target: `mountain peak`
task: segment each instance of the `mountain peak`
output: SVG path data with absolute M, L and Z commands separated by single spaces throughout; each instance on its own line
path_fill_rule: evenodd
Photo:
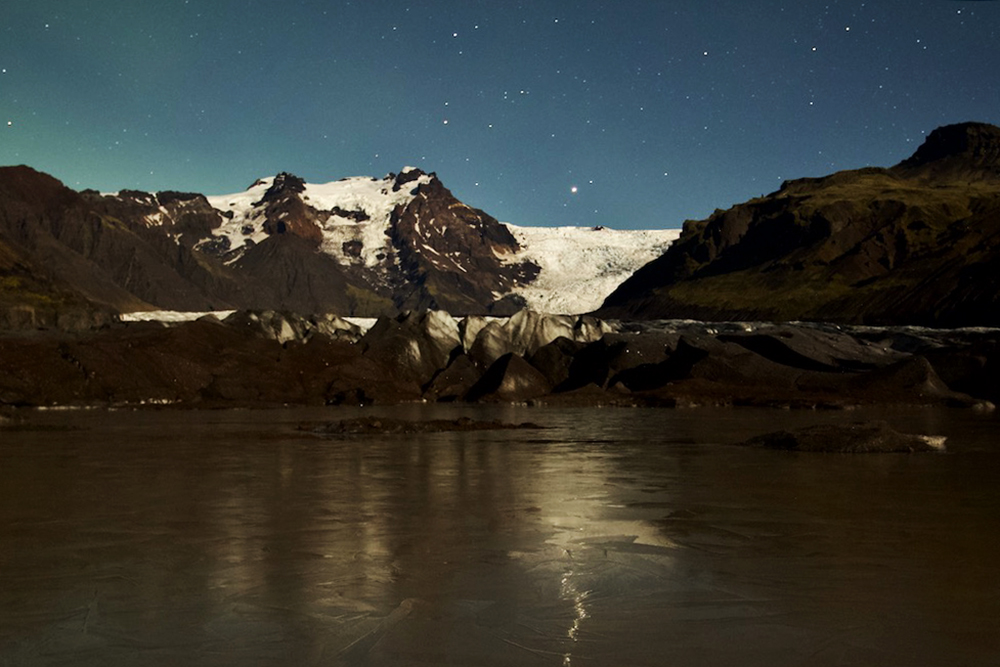
M 285 172 L 277 174 L 264 196 L 264 200 L 270 200 L 282 194 L 289 193 L 300 193 L 305 190 L 306 184 L 304 180 L 292 174 Z
M 967 122 L 939 127 L 931 132 L 913 155 L 895 167 L 906 175 L 928 175 L 936 178 L 953 177 L 968 180 L 994 179 L 1000 177 L 1000 127 L 984 123 Z
M 428 176 L 432 179 L 436 179 L 436 174 L 433 172 L 429 174 L 416 167 L 406 166 L 397 176 L 389 175 L 393 181 L 392 192 L 398 192 L 405 184 L 417 181 L 422 177 Z

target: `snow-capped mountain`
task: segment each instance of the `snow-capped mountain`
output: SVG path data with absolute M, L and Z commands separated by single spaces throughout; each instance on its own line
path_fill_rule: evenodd
M 0 249 L 13 258 L 23 285 L 29 276 L 52 296 L 31 305 L 34 313 L 43 303 L 90 303 L 127 313 L 144 310 L 204 311 L 243 308 L 374 317 L 406 310 L 438 309 L 455 314 L 509 315 L 525 307 L 544 312 L 581 313 L 598 307 L 609 292 L 639 267 L 661 254 L 679 232 L 527 227 L 510 226 L 458 200 L 435 175 L 410 167 L 380 179 L 360 177 L 313 185 L 287 173 L 259 180 L 244 192 L 208 197 L 197 193 L 123 191 L 112 194 L 72 191 L 51 177 L 26 167 L 0 168 Z
M 355 177 L 319 185 L 302 182 L 286 174 L 259 180 L 244 193 L 207 197 L 209 203 L 227 218 L 213 233 L 213 238 L 202 242 L 225 250 L 228 264 L 238 260 L 248 248 L 266 239 L 280 223 L 294 217 L 286 208 L 269 215 L 268 193 L 292 191 L 305 206 L 314 210 L 312 216 L 320 233 L 320 250 L 343 266 L 376 270 L 385 278 L 398 266 L 398 255 L 394 246 L 394 229 L 416 198 L 426 202 L 435 190 L 436 177 L 409 166 L 398 175 L 390 174 L 382 179 Z M 607 295 L 639 267 L 661 255 L 679 234 L 679 230 L 650 230 L 624 231 L 601 227 L 527 227 L 501 223 L 514 237 L 492 248 L 501 266 L 530 274 L 527 281 L 502 282 L 492 294 L 498 299 L 512 295 L 534 311 L 559 313 L 586 313 L 599 307 Z M 412 220 L 413 248 L 439 271 L 469 273 L 473 268 L 465 265 L 473 257 L 461 248 L 446 250 L 439 247 L 469 222 L 451 219 L 456 208 L 482 214 L 457 201 L 449 202 L 444 221 L 414 211 Z
M 408 166 L 398 176 L 391 174 L 382 179 L 355 177 L 319 185 L 306 183 L 288 174 L 260 179 L 244 192 L 206 197 L 212 207 L 220 211 L 226 219 L 213 233 L 214 239 L 224 239 L 221 246 L 231 251 L 228 262 L 237 260 L 246 249 L 266 239 L 294 214 L 286 208 L 274 212 L 274 202 L 296 198 L 302 203 L 299 215 L 312 208 L 315 223 L 321 234 L 321 250 L 346 266 L 379 267 L 392 252 L 388 231 L 393 213 L 397 207 L 406 207 L 416 196 L 416 187 L 430 184 L 433 177 Z M 412 175 L 413 181 L 405 180 Z

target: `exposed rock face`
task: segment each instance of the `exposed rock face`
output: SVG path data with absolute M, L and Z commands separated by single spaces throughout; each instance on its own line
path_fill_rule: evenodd
M 939 326 L 1000 325 L 1000 128 L 981 124 L 964 124 L 937 129 L 911 158 L 890 169 L 871 168 L 788 182 L 777 192 L 716 213 L 705 221 L 687 223 L 679 240 L 660 258 L 642 268 L 608 297 L 598 316 L 623 318 L 686 318 L 706 320 L 804 320 L 880 324 L 915 324 Z
M 593 342 L 612 329 L 607 324 L 593 317 L 580 316 L 547 315 L 528 310 L 523 310 L 505 320 L 496 320 L 484 324 L 477 332 L 467 351 L 476 363 L 484 367 L 488 366 L 505 354 L 512 352 L 522 356 L 534 354 L 538 349 L 561 337 L 580 342 Z
M 428 183 L 418 186 L 415 197 L 405 208 L 397 208 L 392 215 L 390 236 L 398 254 L 400 265 L 413 291 L 396 300 L 399 307 L 406 309 L 440 309 L 455 313 L 470 313 L 483 312 L 481 304 L 489 304 L 486 312 L 496 315 L 511 315 L 519 309 L 517 303 L 497 298 L 497 294 L 505 294 L 520 282 L 529 282 L 537 276 L 538 267 L 528 263 L 504 264 L 498 257 L 515 253 L 519 248 L 517 241 L 507 228 L 485 213 L 460 202 L 435 178 Z
M 269 235 L 292 234 L 308 240 L 318 246 L 323 240 L 322 231 L 316 222 L 319 212 L 303 201 L 300 195 L 305 189 L 305 182 L 300 178 L 284 172 L 277 175 L 263 197 L 255 206 L 263 207 L 263 229 Z
M 450 315 L 441 311 L 431 311 L 423 313 L 405 313 L 395 318 L 382 318 L 365 334 L 360 343 L 366 355 L 389 364 L 402 377 L 412 380 L 422 386 L 429 382 L 438 371 L 447 366 L 451 358 L 460 348 L 458 324 Z
M 447 367 L 439 371 L 427 385 L 424 392 L 424 397 L 428 400 L 444 402 L 452 402 L 466 399 L 473 386 L 482 378 L 483 371 L 464 353 L 458 355 L 449 363 Z
M 283 313 L 272 311 L 236 311 L 224 320 L 226 324 L 268 339 L 283 343 L 294 341 L 305 342 L 316 335 L 322 335 L 334 340 L 353 343 L 361 339 L 362 335 L 359 327 L 333 315 L 308 317 L 299 316 L 293 313 Z
M 520 356 L 509 352 L 493 363 L 479 381 L 470 390 L 465 399 L 472 401 L 519 403 L 538 398 L 551 392 L 552 387 L 541 372 Z
M 184 244 L 175 242 L 161 230 L 151 233 L 147 225 L 151 215 L 165 216 L 155 198 L 128 192 L 121 200 L 106 202 L 96 194 L 77 194 L 52 178 L 26 167 L 0 168 L 0 262 L 0 279 L 6 280 L 5 299 L 11 305 L 28 306 L 43 319 L 58 319 L 60 311 L 80 307 L 95 311 L 137 310 L 150 309 L 154 299 L 168 308 L 187 303 L 204 310 L 211 302 L 202 287 L 226 279 L 203 268 Z M 198 218 L 202 215 L 218 220 L 218 213 L 209 208 L 198 213 L 198 204 L 174 197 L 165 202 L 163 210 L 178 212 L 178 219 L 169 232 L 183 237 L 185 230 L 212 224 Z

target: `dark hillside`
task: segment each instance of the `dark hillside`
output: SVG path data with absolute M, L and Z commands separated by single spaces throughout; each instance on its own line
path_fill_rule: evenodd
M 889 169 L 871 168 L 841 172 L 822 178 L 806 178 L 785 183 L 779 191 L 716 213 L 706 220 L 686 222 L 681 238 L 660 258 L 642 268 L 608 298 L 598 315 L 625 319 L 804 320 L 875 324 L 913 324 L 937 326 L 1000 326 L 1000 127 L 967 122 L 934 130 L 914 156 Z

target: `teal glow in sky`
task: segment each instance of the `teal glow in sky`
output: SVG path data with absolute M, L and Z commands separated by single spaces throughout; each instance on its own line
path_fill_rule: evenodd
M 0 19 L 0 164 L 26 164 L 52 174 L 73 188 L 179 190 L 219 194 L 241 191 L 261 177 L 287 170 L 315 183 L 360 175 L 382 176 L 410 165 L 436 172 L 460 199 L 503 220 L 524 225 L 606 225 L 619 228 L 667 228 L 778 188 L 782 180 L 871 165 L 889 166 L 911 154 L 929 131 L 940 125 L 971 120 L 1000 124 L 1000 2 L 941 0 L 759 2 L 678 0 L 497 2 L 476 0 L 402 1 L 113 0 L 9 2 Z

